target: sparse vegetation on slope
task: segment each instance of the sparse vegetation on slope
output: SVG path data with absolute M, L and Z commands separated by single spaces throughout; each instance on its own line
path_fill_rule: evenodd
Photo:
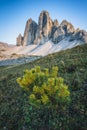
M 59 76 L 63 77 L 65 79 L 65 83 L 69 86 L 69 88 L 71 95 L 71 102 L 68 109 L 68 113 L 64 115 L 68 117 L 65 117 L 68 119 L 66 124 L 63 124 L 62 127 L 60 122 L 60 129 L 68 130 L 86 130 L 87 128 L 87 107 L 86 103 L 87 97 L 87 44 L 85 44 L 81 46 L 78 46 L 70 50 L 62 51 L 58 53 L 52 54 L 28 64 L 20 65 L 16 66 L 12 66 L 0 67 L 0 129 L 2 130 L 6 129 L 7 130 L 21 130 L 25 128 L 27 129 L 29 127 L 27 123 L 26 125 L 25 118 L 25 114 L 26 116 L 28 112 L 30 112 L 32 111 L 28 109 L 32 109 L 32 108 L 29 108 L 28 99 L 26 93 L 19 86 L 16 81 L 17 78 L 23 75 L 23 70 L 32 68 L 39 65 L 41 68 L 42 69 L 45 67 L 51 69 L 53 65 L 54 66 L 58 66 L 59 68 Z M 32 120 L 35 123 L 34 117 L 37 117 L 39 113 L 40 115 L 42 111 L 42 110 L 36 112 L 33 108 L 33 113 L 34 115 L 31 114 Z M 35 127 L 34 125 L 32 130 L 37 130 L 38 126 L 41 123 L 41 125 L 43 125 L 42 122 L 38 122 L 36 120 L 37 124 L 37 129 L 35 124 Z M 43 110 L 46 112 L 48 111 Z M 44 117 L 43 120 L 45 117 L 44 115 Z M 62 118 L 61 121 L 63 120 Z

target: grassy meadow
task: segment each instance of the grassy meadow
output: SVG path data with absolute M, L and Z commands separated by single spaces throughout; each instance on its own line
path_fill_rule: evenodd
M 18 77 L 22 77 L 25 69 L 30 69 L 36 66 L 40 66 L 42 70 L 43 68 L 47 68 L 51 69 L 53 65 L 54 66 L 58 66 L 59 70 L 58 75 L 64 78 L 64 81 L 69 87 L 71 101 L 68 108 L 67 109 L 68 113 L 64 115 L 68 119 L 68 123 L 62 124 L 64 126 L 60 126 L 63 119 L 61 119 L 59 129 L 55 128 L 56 129 L 50 128 L 48 129 L 53 130 L 87 130 L 87 82 L 87 44 L 83 44 L 85 45 L 78 46 L 74 48 L 55 53 L 42 58 L 27 64 L 20 65 L 6 66 L 1 66 L 0 69 L 0 130 L 45 130 L 45 127 L 41 128 L 40 124 L 40 122 L 42 126 L 42 122 L 36 121 L 37 119 L 37 114 L 40 113 L 40 109 L 39 111 L 32 110 L 32 122 L 34 123 L 31 123 L 32 127 L 29 126 L 28 121 L 29 123 L 29 118 L 27 118 L 27 112 L 29 117 L 29 115 L 28 111 L 29 107 L 27 95 L 23 89 L 17 84 L 16 80 Z

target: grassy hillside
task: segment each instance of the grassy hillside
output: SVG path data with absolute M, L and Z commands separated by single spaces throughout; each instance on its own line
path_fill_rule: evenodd
M 52 54 L 40 59 L 28 64 L 13 66 L 0 67 L 0 130 L 21 130 L 23 129 L 24 119 L 24 114 L 23 107 L 27 106 L 27 103 L 25 103 L 25 99 L 27 102 L 27 98 L 26 95 L 16 82 L 17 77 L 18 77 L 22 76 L 25 69 L 29 69 L 33 67 L 38 65 L 41 66 L 42 70 L 45 67 L 50 68 L 55 65 L 59 67 L 59 76 L 61 76 L 65 79 L 65 83 L 69 86 L 69 89 L 71 93 L 71 102 L 69 108 L 69 121 L 70 127 L 69 125 L 69 130 L 86 130 L 87 128 L 87 107 L 86 103 L 87 95 L 87 44 L 84 45 L 75 47 L 75 48 L 69 50 L 63 51 L 53 54 Z

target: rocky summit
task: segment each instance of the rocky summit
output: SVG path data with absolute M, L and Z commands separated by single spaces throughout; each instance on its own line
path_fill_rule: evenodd
M 87 43 L 87 33 L 85 30 L 75 29 L 73 25 L 69 22 L 65 20 L 63 20 L 60 24 L 56 18 L 54 21 L 50 18 L 50 17 L 49 13 L 46 11 L 42 11 L 40 14 L 38 21 L 38 24 L 33 20 L 30 18 L 26 23 L 25 32 L 24 30 L 24 35 L 19 34 L 17 38 L 17 45 L 14 46 L 10 45 L 9 46 L 6 44 L 0 43 L 0 60 L 13 59 L 21 58 L 22 57 L 25 59 L 24 57 L 28 56 L 31 57 L 33 56 L 33 58 L 36 57 L 42 57 L 47 55 L 50 54 L 61 51 L 62 50 L 70 49 L 78 45 L 80 45 L 86 43 Z M 15 62 L 19 63 L 16 59 Z M 20 60 L 23 61 L 24 63 L 24 60 Z M 4 64 L 7 64 L 7 60 L 6 63 Z M 30 60 L 30 59 L 31 58 L 27 59 Z M 13 64 L 12 60 L 11 61 Z
M 46 42 L 50 40 L 51 41 L 54 43 L 58 43 L 63 40 L 65 39 L 71 42 L 71 41 L 76 42 L 77 45 L 78 41 L 80 43 L 87 43 L 87 32 L 85 30 L 75 29 L 73 25 L 69 22 L 65 20 L 64 20 L 59 24 L 58 20 L 56 19 L 53 21 L 50 17 L 49 13 L 46 11 L 42 11 L 40 14 L 38 22 L 38 24 L 30 18 L 26 23 L 25 32 L 24 30 L 24 35 L 19 34 L 17 38 L 17 46 L 21 46 L 34 45 L 32 44 L 37 45 L 44 44 Z

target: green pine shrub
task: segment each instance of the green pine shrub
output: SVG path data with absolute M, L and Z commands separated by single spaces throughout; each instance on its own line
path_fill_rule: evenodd
M 70 93 L 68 89 L 68 86 L 64 84 L 64 80 L 62 77 L 58 77 L 58 67 L 51 67 L 53 68 L 49 71 L 50 70 L 46 68 L 42 70 L 41 70 L 40 66 L 38 66 L 30 70 L 25 70 L 23 77 L 17 79 L 18 84 L 24 89 L 28 97 L 29 101 L 29 108 L 27 111 L 27 115 L 25 112 L 25 122 L 27 122 L 29 126 L 29 128 L 33 129 L 37 128 L 38 129 L 41 127 L 51 128 L 57 129 L 58 128 L 62 126 L 60 124 L 64 123 L 62 122 L 65 121 L 66 121 L 65 118 L 62 117 L 65 116 L 67 106 L 68 106 L 70 99 Z M 32 116 L 34 118 L 35 122 L 33 120 L 33 125 L 31 125 L 32 119 L 31 121 Z M 41 122 L 41 126 L 39 123 Z M 26 108 L 23 109 L 26 110 Z M 38 126 L 40 125 L 40 127 Z

